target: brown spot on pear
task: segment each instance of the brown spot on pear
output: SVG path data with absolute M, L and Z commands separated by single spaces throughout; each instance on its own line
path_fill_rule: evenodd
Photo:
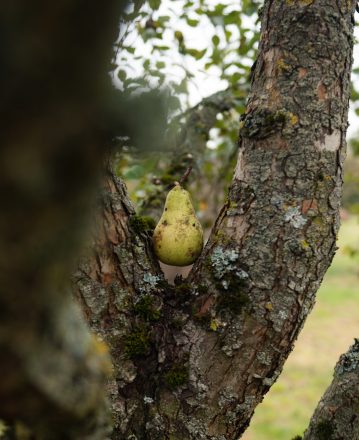
M 190 195 L 190 194 L 178 184 L 167 194 L 164 211 L 154 231 L 153 238 L 153 243 L 155 252 L 159 260 L 166 264 L 176 266 L 186 266 L 192 264 L 199 256 L 203 247 L 203 230 L 195 214 Z

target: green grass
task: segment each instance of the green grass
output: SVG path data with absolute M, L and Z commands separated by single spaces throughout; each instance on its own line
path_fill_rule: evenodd
M 317 295 L 317 303 L 309 317 L 279 378 L 256 411 L 249 428 L 242 438 L 244 440 L 290 440 L 296 435 L 303 433 L 320 398 L 331 381 L 334 366 L 340 356 L 352 343 L 354 337 L 358 336 L 359 319 L 358 315 L 359 293 L 359 256 L 350 257 L 345 250 L 347 246 L 359 247 L 359 217 L 353 217 L 343 223 L 339 234 L 338 243 L 339 249 Z

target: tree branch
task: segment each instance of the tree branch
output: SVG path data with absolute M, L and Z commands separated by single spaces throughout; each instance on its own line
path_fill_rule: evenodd
M 148 325 L 147 318 L 157 317 L 161 313 L 162 305 L 161 298 L 152 294 L 159 289 L 157 285 L 164 281 L 157 262 L 152 253 L 148 225 L 141 217 L 136 216 L 133 206 L 128 197 L 124 183 L 113 174 L 112 170 L 108 167 L 102 191 L 101 202 L 101 210 L 97 218 L 96 237 L 89 253 L 81 261 L 78 271 L 74 274 L 75 292 L 87 320 L 94 331 L 104 339 L 110 348 L 114 367 L 114 375 L 108 386 L 108 392 L 111 398 L 114 424 L 113 438 L 127 438 L 131 431 L 129 427 L 134 420 L 140 426 L 145 424 L 146 410 L 141 392 L 154 385 L 144 373 L 134 362 L 141 356 L 146 358 L 147 368 L 155 362 L 155 353 L 152 347 L 154 342 L 150 340 L 154 334 L 154 330 Z
M 341 356 L 335 368 L 333 381 L 326 391 L 319 403 L 311 419 L 309 426 L 304 435 L 303 440 L 353 440 L 359 437 L 359 422 L 357 406 L 359 399 L 359 342 L 356 338 L 355 342 L 346 353 Z
M 337 6 L 337 2 L 315 1 L 308 6 L 268 1 L 264 6 L 261 44 L 246 112 L 242 119 L 240 153 L 227 204 L 219 217 L 202 256 L 189 278 L 191 285 L 205 284 L 205 293 L 197 298 L 197 316 L 207 319 L 219 336 L 210 338 L 204 334 L 191 349 L 192 369 L 196 371 L 196 379 L 206 390 L 206 413 L 198 424 L 204 432 L 210 433 L 215 438 L 238 438 L 248 424 L 254 409 L 277 378 L 309 311 L 313 308 L 315 294 L 335 252 L 336 235 L 339 225 L 339 209 L 344 156 L 352 49 L 352 20 L 355 4 Z M 340 57 L 333 60 L 333 53 L 340 53 Z

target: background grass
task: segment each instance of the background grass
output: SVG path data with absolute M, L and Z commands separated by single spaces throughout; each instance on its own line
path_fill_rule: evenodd
M 342 223 L 339 235 L 338 244 L 339 248 L 331 266 L 326 275 L 317 296 L 317 302 L 304 327 L 287 362 L 281 375 L 256 411 L 249 428 L 242 439 L 247 440 L 290 440 L 296 435 L 301 435 L 307 426 L 311 416 L 321 396 L 331 381 L 334 367 L 341 353 L 345 352 L 352 343 L 354 337 L 359 337 L 359 315 L 358 311 L 359 299 L 359 256 L 351 257 L 347 251 L 348 246 L 359 248 L 359 218 L 354 216 Z

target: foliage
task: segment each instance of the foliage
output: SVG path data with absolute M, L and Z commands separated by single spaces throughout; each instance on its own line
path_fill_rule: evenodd
M 142 214 L 157 216 L 150 210 L 163 205 L 162 194 L 168 190 L 170 184 L 179 179 L 189 165 L 193 165 L 191 192 L 196 194 L 196 207 L 203 226 L 210 226 L 215 210 L 224 200 L 224 190 L 212 193 L 211 188 L 213 184 L 222 189 L 229 183 L 236 158 L 240 114 L 244 112 L 246 97 L 248 93 L 251 68 L 255 59 L 259 36 L 258 10 L 263 0 L 238 0 L 208 1 L 200 0 L 168 2 L 148 1 L 140 7 L 133 5 L 124 16 L 125 28 L 118 41 L 113 74 L 114 82 L 120 89 L 136 94 L 148 89 L 165 88 L 169 109 L 169 124 L 163 144 L 167 146 L 168 152 L 160 155 L 156 152 L 143 153 L 143 147 L 138 153 L 127 141 L 116 159 L 116 169 L 129 183 L 131 196 Z M 229 90 L 203 101 L 208 89 Z M 192 109 L 194 99 L 203 103 Z
M 117 42 L 113 66 L 113 80 L 116 86 L 130 94 L 137 94 L 150 89 L 162 88 L 165 92 L 169 115 L 167 130 L 162 144 L 153 149 L 167 149 L 167 153 L 148 152 L 144 156 L 147 144 L 145 139 L 139 153 L 132 148 L 131 140 L 126 140 L 125 146 L 117 158 L 117 170 L 130 184 L 131 196 L 142 214 L 153 215 L 152 208 L 163 204 L 162 195 L 171 183 L 179 179 L 188 165 L 193 165 L 195 170 L 192 175 L 196 182 L 190 188 L 196 195 L 199 215 L 204 226 L 210 226 L 213 214 L 224 199 L 224 191 L 211 192 L 213 186 L 224 189 L 229 182 L 236 157 L 240 114 L 244 112 L 252 65 L 255 59 L 259 36 L 259 13 L 264 0 L 179 0 L 175 2 L 156 0 L 142 1 L 134 0 L 123 17 L 123 30 Z M 189 108 L 197 101 L 203 101 L 208 90 L 221 90 L 228 89 L 239 98 L 217 113 L 215 118 L 192 118 Z M 356 212 L 358 208 L 359 186 L 357 172 L 351 171 L 346 173 L 346 187 L 344 195 L 344 207 Z M 359 115 L 359 93 L 354 83 L 359 73 L 359 66 L 353 69 L 352 97 L 353 110 Z M 183 134 L 181 127 L 188 125 L 196 128 L 198 136 Z M 359 155 L 359 140 L 353 138 L 350 143 L 353 152 Z M 182 156 L 173 158 L 178 148 L 183 152 Z M 174 159 L 178 169 L 173 171 Z M 188 159 L 185 153 L 192 155 Z M 189 144 L 183 147 L 182 142 Z
M 117 66 L 114 72 L 116 83 L 127 90 L 137 90 L 142 88 L 165 85 L 169 88 L 170 104 L 175 109 L 182 104 L 188 103 L 188 92 L 193 90 L 193 79 L 201 72 L 200 81 L 209 76 L 215 76 L 224 89 L 228 84 L 245 84 L 253 62 L 259 37 L 257 22 L 257 11 L 263 0 L 244 0 L 240 1 L 228 0 L 217 1 L 191 0 L 179 0 L 175 2 L 161 1 L 147 1 L 138 11 L 134 3 L 124 18 L 128 20 L 124 30 L 117 43 L 119 52 L 116 61 Z

